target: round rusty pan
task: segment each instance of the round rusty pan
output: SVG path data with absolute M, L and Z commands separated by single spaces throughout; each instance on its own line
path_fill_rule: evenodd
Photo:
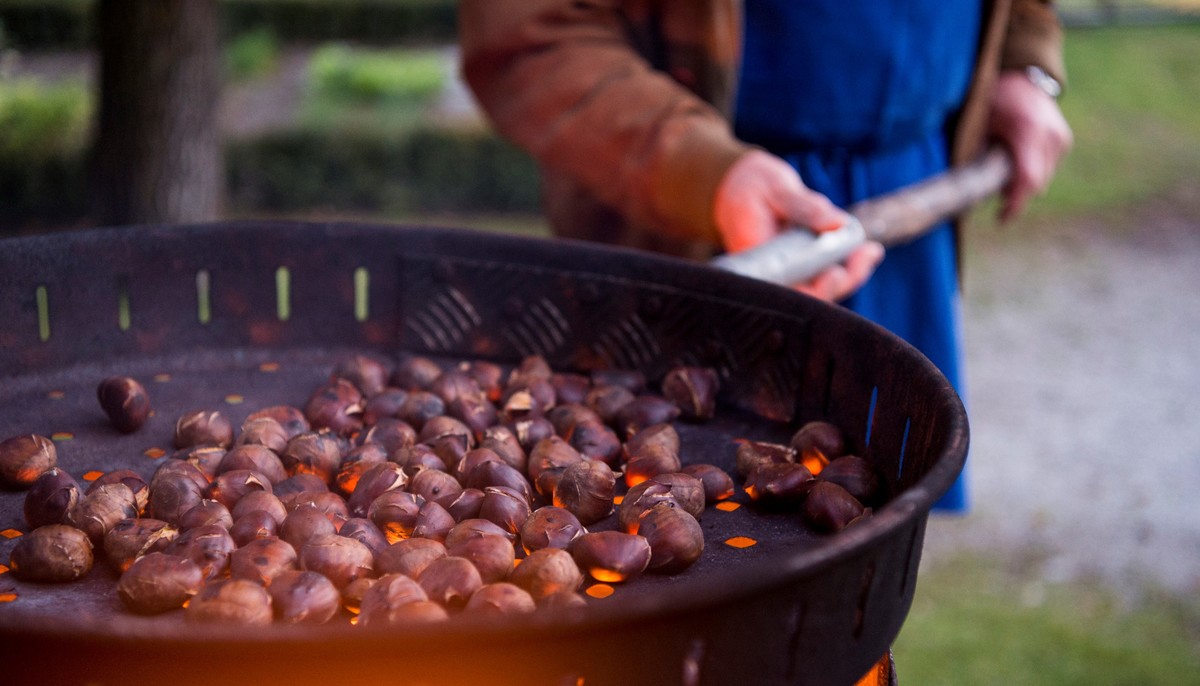
M 123 228 L 0 240 L 0 436 L 38 432 L 56 439 L 61 466 L 79 479 L 87 472 L 130 467 L 148 476 L 170 450 L 174 417 L 193 408 L 221 408 L 236 424 L 259 406 L 302 403 L 339 357 L 357 351 L 392 360 L 400 350 L 447 360 L 481 358 L 506 363 L 540 353 L 558 369 L 637 368 L 653 380 L 678 363 L 716 368 L 722 383 L 718 418 L 709 424 L 681 426 L 687 461 L 716 463 L 732 471 L 736 439 L 785 440 L 804 421 L 827 418 L 846 430 L 853 451 L 872 461 L 886 478 L 891 497 L 871 518 L 834 536 L 815 536 L 794 515 L 709 509 L 702 520 L 707 548 L 699 563 L 678 576 L 642 578 L 573 617 L 537 616 L 498 623 L 461 619 L 431 629 L 357 627 L 343 621 L 315 627 L 208 627 L 183 623 L 179 612 L 147 619 L 123 612 L 114 590 L 115 574 L 102 562 L 81 582 L 59 586 L 30 584 L 0 573 L 0 645 L 6 682 L 103 683 L 156 680 L 177 683 L 337 683 L 337 679 L 433 684 L 850 684 L 888 650 L 911 604 L 928 510 L 960 473 L 967 447 L 967 421 L 960 401 L 934 366 L 898 338 L 848 312 L 789 291 L 699 265 L 626 250 L 441 229 L 334 224 L 240 223 L 191 226 Z M 95 399 L 95 384 L 112 373 L 136 376 L 147 385 L 157 413 L 139 432 L 122 436 L 108 425 Z M 21 492 L 0 492 L 0 531 L 24 532 Z M 758 541 L 746 549 L 723 543 L 737 534 Z M 16 539 L 0 538 L 0 561 L 6 561 Z

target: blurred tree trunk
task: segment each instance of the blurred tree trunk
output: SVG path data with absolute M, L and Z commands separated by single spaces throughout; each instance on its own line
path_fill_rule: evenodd
M 93 192 L 97 220 L 104 224 L 181 222 L 215 220 L 221 209 L 224 180 L 222 156 L 217 133 L 217 104 L 220 88 L 220 66 L 218 62 L 218 0 L 100 0 L 97 5 L 99 50 L 99 114 L 96 136 Z

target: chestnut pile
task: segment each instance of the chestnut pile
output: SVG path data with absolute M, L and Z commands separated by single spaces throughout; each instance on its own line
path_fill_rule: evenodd
M 583 606 L 583 580 L 620 584 L 647 572 L 677 574 L 692 565 L 705 549 L 699 520 L 706 506 L 734 495 L 731 475 L 711 464 L 682 465 L 675 420 L 702 422 L 713 417 L 718 377 L 709 369 L 683 366 L 669 371 L 654 394 L 639 371 L 597 371 L 588 376 L 554 372 L 542 357 L 530 356 L 509 371 L 489 362 L 473 361 L 446 368 L 425 357 L 409 356 L 390 370 L 372 357 L 356 356 L 341 360 L 303 406 L 272 406 L 251 413 L 237 430 L 221 411 L 188 411 L 175 423 L 175 452 L 147 481 L 131 470 L 110 471 L 83 491 L 70 475 L 55 467 L 54 444 L 35 435 L 0 443 L 0 474 L 9 486 L 28 487 L 24 511 L 31 530 L 14 548 L 9 567 L 22 580 L 52 582 L 77 580 L 91 570 L 95 548 L 120 575 L 116 590 L 126 609 L 152 615 L 183 607 L 186 620 L 249 623 L 326 622 L 346 608 L 364 625 L 444 620 L 458 613 L 507 614 Z M 820 530 L 834 531 L 868 514 L 880 491 L 867 463 L 830 444 L 837 428 L 810 423 L 787 446 L 747 441 L 738 448 L 737 463 L 751 499 L 765 508 L 796 507 Z M 117 429 L 134 432 L 150 413 L 145 391 L 135 380 L 118 377 L 102 381 L 97 396 Z

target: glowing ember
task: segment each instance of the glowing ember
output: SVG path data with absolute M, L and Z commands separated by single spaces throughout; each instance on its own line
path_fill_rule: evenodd
M 724 501 L 715 505 L 714 507 L 719 510 L 726 512 L 732 512 L 740 508 L 742 506 L 739 503 L 730 501 Z
M 806 449 L 801 456 L 800 461 L 810 471 L 813 476 L 817 476 L 830 461 L 821 451 L 814 449 Z
M 56 432 L 51 435 L 51 439 L 56 442 L 68 441 L 74 439 L 74 434 L 71 432 Z
M 11 592 L 6 592 L 0 593 L 0 603 L 6 603 L 15 601 L 18 597 L 17 593 L 9 591 Z
M 599 583 L 590 586 L 585 590 L 586 594 L 594 598 L 601 599 L 611 596 L 616 591 L 613 587 L 607 584 Z
M 351 617 L 349 621 L 351 625 L 357 625 L 359 622 L 360 618 L 358 615 L 354 615 L 356 616 Z
M 104 471 L 92 470 L 83 474 L 82 479 L 89 482 L 95 481 L 99 478 L 104 475 Z
M 591 568 L 586 571 L 597 581 L 609 583 L 620 583 L 624 581 L 628 578 L 626 574 L 621 573 L 617 571 L 601 568 Z
M 53 400 L 57 400 L 61 399 L 65 397 L 65 392 L 59 390 L 55 390 L 47 393 L 47 397 Z
M 260 371 L 268 373 L 273 373 L 279 371 L 280 367 L 280 364 L 276 362 L 264 362 L 258 366 Z
M 622 495 L 618 495 L 613 497 L 613 504 L 616 505 L 620 505 L 623 501 L 623 497 Z
M 6 538 L 11 539 L 19 537 L 23 535 L 23 532 L 13 528 L 9 528 L 2 531 L 0 531 L 0 536 L 4 536 Z
M 154 447 L 146 450 L 143 454 L 148 457 L 152 459 L 157 459 L 162 457 L 166 455 L 166 452 L 163 448 Z
M 647 475 L 633 474 L 626 472 L 626 483 L 629 488 L 632 488 L 645 481 L 649 478 Z
M 5 565 L 1 564 L 0 565 L 0 574 L 3 574 L 8 572 L 9 571 L 9 567 Z
M 752 538 L 743 536 L 737 536 L 726 540 L 725 543 L 732 547 L 741 549 L 753 546 L 757 544 L 756 540 Z
M 227 404 L 234 405 L 243 403 L 245 399 L 243 395 L 237 394 L 230 394 L 225 396 L 224 400 Z
M 154 381 L 160 383 L 166 383 L 171 381 L 173 379 L 169 373 L 160 373 L 154 375 L 153 378 Z

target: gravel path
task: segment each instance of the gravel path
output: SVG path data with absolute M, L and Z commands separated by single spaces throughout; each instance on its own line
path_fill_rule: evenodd
M 932 562 L 965 549 L 997 553 L 1026 565 L 1030 576 L 1048 581 L 1092 580 L 1136 593 L 1150 586 L 1184 594 L 1200 591 L 1200 309 L 1200 212 L 1179 207 L 1200 208 L 1200 188 L 1192 188 L 1186 201 L 1095 221 L 1021 227 L 1019 237 L 986 227 L 971 236 L 967 265 L 965 310 L 972 445 L 968 483 L 974 499 L 973 511 L 965 517 L 934 516 L 927 536 L 926 559 Z

